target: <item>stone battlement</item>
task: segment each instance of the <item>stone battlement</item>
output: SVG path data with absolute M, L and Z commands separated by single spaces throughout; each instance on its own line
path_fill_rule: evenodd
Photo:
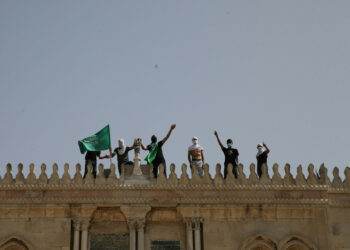
M 284 166 L 284 175 L 279 174 L 279 165 L 273 164 L 270 178 L 265 164 L 262 168 L 262 177 L 258 178 L 254 164 L 250 164 L 248 176 L 243 170 L 243 165 L 238 165 L 238 179 L 232 174 L 232 165 L 228 165 L 228 176 L 224 179 L 221 173 L 221 165 L 217 163 L 215 176 L 209 175 L 209 165 L 204 164 L 204 177 L 200 178 L 196 170 L 191 177 L 187 174 L 189 167 L 183 163 L 179 177 L 175 174 L 175 165 L 171 163 L 169 176 L 164 176 L 164 166 L 160 165 L 157 180 L 152 175 L 152 165 L 122 165 L 122 175 L 118 178 L 116 174 L 116 166 L 111 164 L 106 179 L 104 165 L 98 165 L 98 174 L 96 180 L 91 173 L 92 166 L 88 166 L 89 174 L 83 179 L 80 163 L 75 165 L 75 173 L 72 177 L 69 172 L 70 165 L 65 164 L 63 176 L 58 175 L 58 165 L 53 163 L 51 176 L 46 175 L 47 166 L 42 163 L 39 176 L 35 175 L 35 166 L 31 164 L 26 178 L 23 173 L 23 165 L 19 163 L 17 175 L 13 176 L 11 164 L 7 164 L 5 176 L 0 176 L 0 250 L 15 246 L 19 249 L 58 250 L 118 249 L 141 250 L 167 249 L 186 250 L 214 249 L 219 250 L 251 250 L 262 249 L 273 250 L 306 249 L 319 250 L 344 250 L 350 248 L 350 168 L 346 168 L 344 181 L 340 177 L 338 168 L 333 168 L 333 178 L 329 178 L 326 167 L 321 165 L 316 175 L 313 164 L 308 165 L 308 175 L 304 176 L 302 167 L 298 166 L 296 176 L 291 175 L 289 163 Z
M 209 188 L 213 187 L 230 188 L 246 188 L 251 187 L 258 189 L 265 185 L 275 189 L 281 189 L 298 187 L 304 189 L 325 188 L 329 189 L 350 190 L 350 168 L 348 167 L 344 170 L 345 178 L 343 181 L 339 175 L 339 170 L 336 166 L 333 170 L 332 182 L 327 173 L 327 168 L 322 164 L 319 169 L 319 173 L 315 174 L 314 164 L 310 164 L 307 169 L 308 175 L 304 176 L 301 165 L 298 166 L 295 178 L 290 171 L 290 165 L 286 164 L 284 168 L 284 178 L 279 172 L 279 164 L 274 164 L 272 168 L 273 172 L 271 178 L 266 170 L 266 165 L 262 169 L 263 172 L 260 180 L 255 171 L 255 164 L 250 164 L 250 172 L 248 176 L 244 173 L 242 163 L 238 167 L 238 178 L 235 178 L 232 172 L 232 165 L 228 165 L 228 174 L 225 180 L 221 173 L 221 165 L 217 164 L 215 177 L 213 179 L 209 173 L 209 164 L 204 164 L 204 176 L 202 179 L 195 170 L 191 179 L 187 173 L 188 166 L 182 163 L 180 179 L 175 173 L 175 164 L 170 164 L 170 173 L 167 178 L 163 172 L 164 166 L 160 165 L 159 170 L 159 175 L 157 179 L 150 177 L 151 181 L 146 184 L 134 184 L 140 186 L 146 186 L 149 188 L 156 188 L 162 186 L 177 188 L 188 186 L 199 188 Z M 105 177 L 103 164 L 98 164 L 98 174 L 95 180 L 91 173 L 91 166 L 87 166 L 90 170 L 88 175 L 84 179 L 81 173 L 81 165 L 76 163 L 74 176 L 70 176 L 68 163 L 64 165 L 64 174 L 60 177 L 58 173 L 58 164 L 53 164 L 52 169 L 52 173 L 49 178 L 46 173 L 47 166 L 42 163 L 40 175 L 36 177 L 34 164 L 29 165 L 29 173 L 26 178 L 23 173 L 23 165 L 19 163 L 17 176 L 12 176 L 12 164 L 6 164 L 6 174 L 0 178 L 0 190 L 17 187 L 22 189 L 35 187 L 48 188 L 52 187 L 59 188 L 90 187 L 107 186 L 111 188 L 118 188 L 131 186 L 124 181 L 126 177 L 132 175 L 134 166 L 130 165 L 123 166 L 123 174 L 118 178 L 116 174 L 116 165 L 110 164 L 110 172 L 107 178 Z M 141 165 L 142 174 L 146 176 L 151 176 L 151 165 Z

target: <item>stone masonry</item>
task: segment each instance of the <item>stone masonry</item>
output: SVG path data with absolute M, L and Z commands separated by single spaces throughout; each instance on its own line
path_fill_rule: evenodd
M 159 176 L 156 180 L 150 176 L 152 166 L 141 165 L 139 171 L 133 170 L 134 166 L 123 166 L 123 175 L 117 179 L 114 163 L 110 167 L 111 173 L 105 178 L 103 165 L 99 165 L 99 174 L 95 180 L 90 173 L 84 180 L 82 177 L 80 164 L 75 165 L 76 172 L 74 176 L 69 176 L 69 164 L 64 165 L 64 174 L 59 177 L 57 164 L 53 164 L 53 171 L 50 177 L 46 175 L 46 164 L 41 166 L 40 175 L 36 174 L 34 164 L 29 165 L 30 173 L 25 178 L 23 174 L 23 165 L 19 163 L 17 176 L 12 176 L 12 166 L 8 163 L 5 176 L 0 176 L 0 250 L 110 250 L 114 249 L 147 250 L 168 250 L 172 249 L 191 250 L 304 250 L 308 249 L 329 250 L 350 250 L 350 169 L 346 168 L 344 181 L 339 176 L 339 170 L 334 167 L 332 179 L 328 178 L 327 169 L 323 164 L 316 175 L 312 163 L 308 167 L 308 176 L 304 176 L 300 165 L 296 176 L 291 175 L 289 163 L 284 166 L 284 175 L 280 175 L 278 164 L 272 165 L 273 177 L 268 176 L 265 165 L 261 179 L 256 176 L 254 163 L 249 166 L 250 174 L 246 177 L 243 171 L 243 165 L 239 165 L 237 180 L 229 169 L 227 179 L 222 178 L 220 165 L 216 165 L 216 176 L 210 176 L 208 164 L 204 166 L 204 177 L 200 178 L 195 170 L 191 179 L 187 174 L 187 166 L 183 164 L 179 178 L 175 173 L 175 164 L 170 166 L 171 172 L 167 178 L 163 173 L 163 166 L 160 166 Z M 141 184 L 132 180 L 135 173 L 142 178 Z

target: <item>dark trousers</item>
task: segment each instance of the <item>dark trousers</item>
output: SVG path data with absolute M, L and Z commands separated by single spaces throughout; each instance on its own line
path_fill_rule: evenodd
M 259 178 L 261 178 L 262 172 L 262 165 L 261 164 L 257 164 L 257 173 Z
M 155 178 L 157 178 L 158 174 L 158 169 L 160 164 L 163 164 L 164 166 L 164 173 L 166 177 L 166 163 L 164 162 L 154 162 L 152 163 L 153 167 L 153 173 Z
M 96 177 L 96 168 L 97 162 L 95 161 L 90 160 L 86 160 L 85 163 L 85 169 L 83 178 L 85 178 L 88 172 L 88 169 L 87 167 L 90 163 L 92 166 L 92 174 L 95 179 Z
M 261 178 L 262 174 L 262 168 L 263 164 L 266 164 L 266 172 L 268 175 L 268 170 L 267 163 L 265 162 L 261 164 L 257 164 L 257 173 L 259 178 Z
M 134 162 L 130 161 L 127 161 L 129 162 L 119 164 L 118 162 L 118 170 L 121 177 L 122 174 L 122 165 L 134 165 Z
M 237 166 L 232 164 L 233 166 L 233 167 L 232 171 L 236 179 L 238 177 L 237 168 Z M 227 172 L 228 164 L 225 164 L 224 169 L 224 180 L 226 178 L 227 174 Z

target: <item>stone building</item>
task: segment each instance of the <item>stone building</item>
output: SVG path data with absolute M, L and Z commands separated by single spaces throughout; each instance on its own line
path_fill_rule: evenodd
M 41 173 L 36 177 L 34 164 L 29 166 L 30 172 L 25 179 L 23 172 L 23 165 L 19 164 L 17 175 L 13 177 L 11 164 L 6 165 L 6 174 L 0 178 L 0 250 L 113 250 L 205 250 L 316 250 L 350 250 L 350 169 L 346 167 L 344 180 L 340 179 L 338 169 L 334 168 L 332 181 L 327 174 L 327 170 L 324 166 L 320 167 L 319 175 L 315 176 L 313 164 L 308 166 L 308 177 L 304 176 L 300 165 L 297 174 L 293 178 L 288 163 L 284 168 L 285 174 L 281 177 L 276 163 L 272 168 L 273 174 L 270 179 L 264 165 L 261 180 L 256 176 L 254 164 L 250 165 L 250 173 L 247 177 L 243 171 L 243 166 L 239 165 L 239 175 L 236 180 L 230 170 L 226 180 L 221 176 L 219 163 L 216 167 L 216 174 L 213 179 L 209 174 L 209 165 L 204 166 L 204 177 L 200 178 L 195 170 L 191 179 L 187 174 L 187 166 L 183 163 L 180 179 L 175 175 L 175 166 L 171 164 L 168 179 L 164 174 L 161 165 L 158 180 L 151 177 L 151 166 L 141 165 L 136 156 L 134 166 L 123 166 L 123 174 L 117 179 L 115 171 L 115 165 L 111 163 L 109 176 L 105 179 L 103 165 L 98 165 L 99 173 L 95 180 L 90 173 L 84 180 L 81 174 L 81 166 L 77 163 L 75 176 L 69 176 L 69 164 L 64 165 L 64 174 L 60 177 L 58 173 L 58 166 L 54 163 L 51 177 L 46 176 L 46 165 L 41 165 Z

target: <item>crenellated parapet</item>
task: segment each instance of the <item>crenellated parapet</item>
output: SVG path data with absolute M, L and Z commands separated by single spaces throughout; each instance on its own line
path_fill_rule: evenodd
M 90 239 L 112 232 L 127 234 L 129 249 L 149 249 L 141 247 L 162 239 L 164 230 L 175 241 L 191 250 L 201 249 L 203 243 L 210 249 L 215 249 L 219 239 L 226 242 L 227 249 L 252 249 L 262 244 L 273 249 L 287 249 L 291 246 L 306 246 L 298 249 L 338 249 L 333 247 L 317 248 L 315 246 L 325 245 L 326 234 L 331 226 L 332 234 L 347 234 L 350 204 L 350 168 L 345 168 L 345 178 L 340 178 L 338 167 L 332 170 L 332 177 L 328 176 L 327 168 L 322 164 L 317 172 L 311 163 L 304 171 L 302 166 L 297 166 L 297 172 L 294 176 L 290 171 L 291 167 L 288 163 L 281 170 L 279 164 L 274 164 L 268 169 L 266 165 L 262 166 L 262 174 L 259 179 L 254 163 L 249 165 L 249 171 L 243 171 L 244 167 L 241 163 L 237 169 L 238 175 L 236 179 L 232 171 L 233 166 L 229 164 L 226 179 L 222 174 L 222 166 L 216 163 L 214 176 L 209 173 L 210 166 L 206 163 L 203 167 L 204 176 L 200 177 L 197 171 L 192 172 L 189 166 L 183 163 L 179 169 L 172 163 L 168 174 L 164 175 L 164 166 L 160 164 L 158 179 L 152 176 L 152 165 L 136 165 L 139 169 L 135 170 L 135 165 L 122 165 L 122 175 L 118 177 L 115 164 L 111 164 L 106 172 L 105 165 L 99 164 L 96 178 L 91 174 L 92 166 L 88 166 L 89 173 L 84 178 L 81 165 L 70 166 L 64 163 L 62 176 L 58 173 L 59 165 L 53 164 L 51 174 L 47 174 L 48 170 L 44 163 L 37 168 L 31 163 L 26 170 L 22 163 L 17 165 L 17 173 L 13 174 L 11 164 L 6 164 L 6 174 L 0 177 L 0 219 L 10 228 L 2 231 L 16 235 L 21 228 L 35 228 L 34 233 L 24 232 L 36 243 L 41 241 L 36 239 L 35 232 L 49 232 L 44 238 L 49 238 L 62 228 L 62 220 L 66 223 L 61 236 L 68 242 L 71 236 L 71 244 L 74 250 L 88 249 Z M 51 229 L 53 220 L 57 226 Z M 70 174 L 70 168 L 74 169 L 74 174 Z M 35 249 L 48 249 L 43 247 Z M 220 238 L 226 232 L 225 237 Z
M 215 168 L 215 175 L 211 176 L 209 172 L 210 165 L 206 164 L 203 166 L 204 170 L 204 175 L 201 179 L 197 171 L 193 171 L 191 178 L 188 174 L 188 167 L 185 163 L 181 165 L 179 177 L 177 176 L 175 163 L 170 165 L 170 173 L 166 177 L 163 171 L 165 166 L 159 165 L 159 175 L 157 179 L 152 178 L 151 182 L 141 185 L 150 187 L 161 186 L 166 186 L 173 187 L 182 186 L 231 187 L 270 187 L 277 186 L 282 189 L 288 187 L 297 187 L 305 189 L 323 188 L 345 190 L 350 188 L 350 168 L 348 167 L 344 170 L 345 177 L 343 181 L 339 175 L 339 170 L 336 166 L 332 172 L 333 177 L 329 178 L 327 168 L 322 164 L 316 174 L 314 165 L 310 164 L 307 168 L 308 175 L 304 175 L 302 165 L 298 166 L 295 178 L 290 171 L 290 165 L 287 163 L 284 167 L 284 175 L 280 174 L 279 165 L 275 163 L 272 167 L 272 176 L 268 174 L 266 164 L 262 168 L 262 174 L 261 179 L 257 177 L 255 164 L 251 163 L 249 167 L 249 173 L 247 177 L 243 170 L 244 166 L 241 163 L 238 167 L 238 176 L 236 179 L 232 172 L 232 165 L 228 165 L 228 173 L 226 178 L 224 179 L 221 173 L 221 165 L 217 164 Z M 75 174 L 71 176 L 69 164 L 64 164 L 64 174 L 60 177 L 58 173 L 58 165 L 53 163 L 51 176 L 47 176 L 46 172 L 47 168 L 45 164 L 40 165 L 40 173 L 36 173 L 36 169 L 34 164 L 29 164 L 29 174 L 25 177 L 23 173 L 23 164 L 19 163 L 17 167 L 18 170 L 16 176 L 13 176 L 11 163 L 6 165 L 6 173 L 2 178 L 0 175 L 0 188 L 17 187 L 48 187 L 52 186 L 59 187 L 65 187 L 70 186 L 74 187 L 93 186 L 110 186 L 115 188 L 125 186 L 123 174 L 119 179 L 116 174 L 116 166 L 111 163 L 108 177 L 104 175 L 105 168 L 103 164 L 98 164 L 98 173 L 95 179 L 91 173 L 92 166 L 88 166 L 88 173 L 84 179 L 82 173 L 82 168 L 80 164 L 75 164 Z M 141 165 L 143 175 L 151 175 L 151 165 Z M 123 169 L 129 174 L 133 172 L 132 165 L 125 165 Z
M 116 174 L 116 165 L 110 164 L 109 175 L 105 176 L 104 165 L 99 164 L 97 178 L 93 177 L 91 173 L 92 166 L 88 166 L 89 172 L 83 179 L 81 164 L 75 164 L 75 172 L 71 177 L 69 164 L 64 164 L 64 174 L 60 177 L 58 173 L 58 165 L 53 163 L 51 176 L 46 175 L 47 168 L 45 164 L 40 165 L 40 173 L 36 173 L 34 164 L 29 164 L 29 174 L 25 177 L 23 173 L 23 165 L 19 163 L 17 175 L 13 177 L 11 164 L 7 164 L 5 174 L 0 180 L 0 201 L 8 204 L 17 203 L 36 204 L 108 204 L 112 206 L 116 204 L 150 204 L 164 206 L 176 204 L 215 204 L 219 205 L 228 204 L 293 204 L 298 206 L 309 205 L 327 205 L 339 207 L 350 207 L 350 168 L 346 168 L 344 181 L 340 177 L 338 168 L 333 168 L 333 178 L 328 177 L 326 167 L 322 165 L 317 174 L 312 163 L 308 167 L 308 175 L 303 175 L 302 166 L 298 166 L 296 176 L 291 175 L 289 163 L 284 166 L 284 174 L 280 174 L 278 164 L 273 164 L 271 177 L 268 173 L 266 165 L 262 167 L 262 176 L 258 179 L 254 163 L 249 166 L 250 173 L 246 175 L 242 163 L 238 167 L 238 178 L 232 174 L 232 165 L 228 165 L 228 173 L 225 179 L 221 173 L 221 165 L 217 163 L 214 177 L 209 174 L 210 165 L 204 164 L 204 176 L 200 177 L 197 171 L 191 171 L 187 165 L 182 163 L 179 176 L 175 173 L 177 169 L 174 164 L 170 164 L 170 173 L 165 177 L 163 164 L 159 166 L 159 174 L 156 180 L 152 175 L 152 165 L 139 165 L 144 179 L 138 179 L 139 176 L 134 176 L 133 165 L 124 165 L 122 169 L 122 175 L 118 178 Z M 136 177 L 135 181 L 129 181 Z

